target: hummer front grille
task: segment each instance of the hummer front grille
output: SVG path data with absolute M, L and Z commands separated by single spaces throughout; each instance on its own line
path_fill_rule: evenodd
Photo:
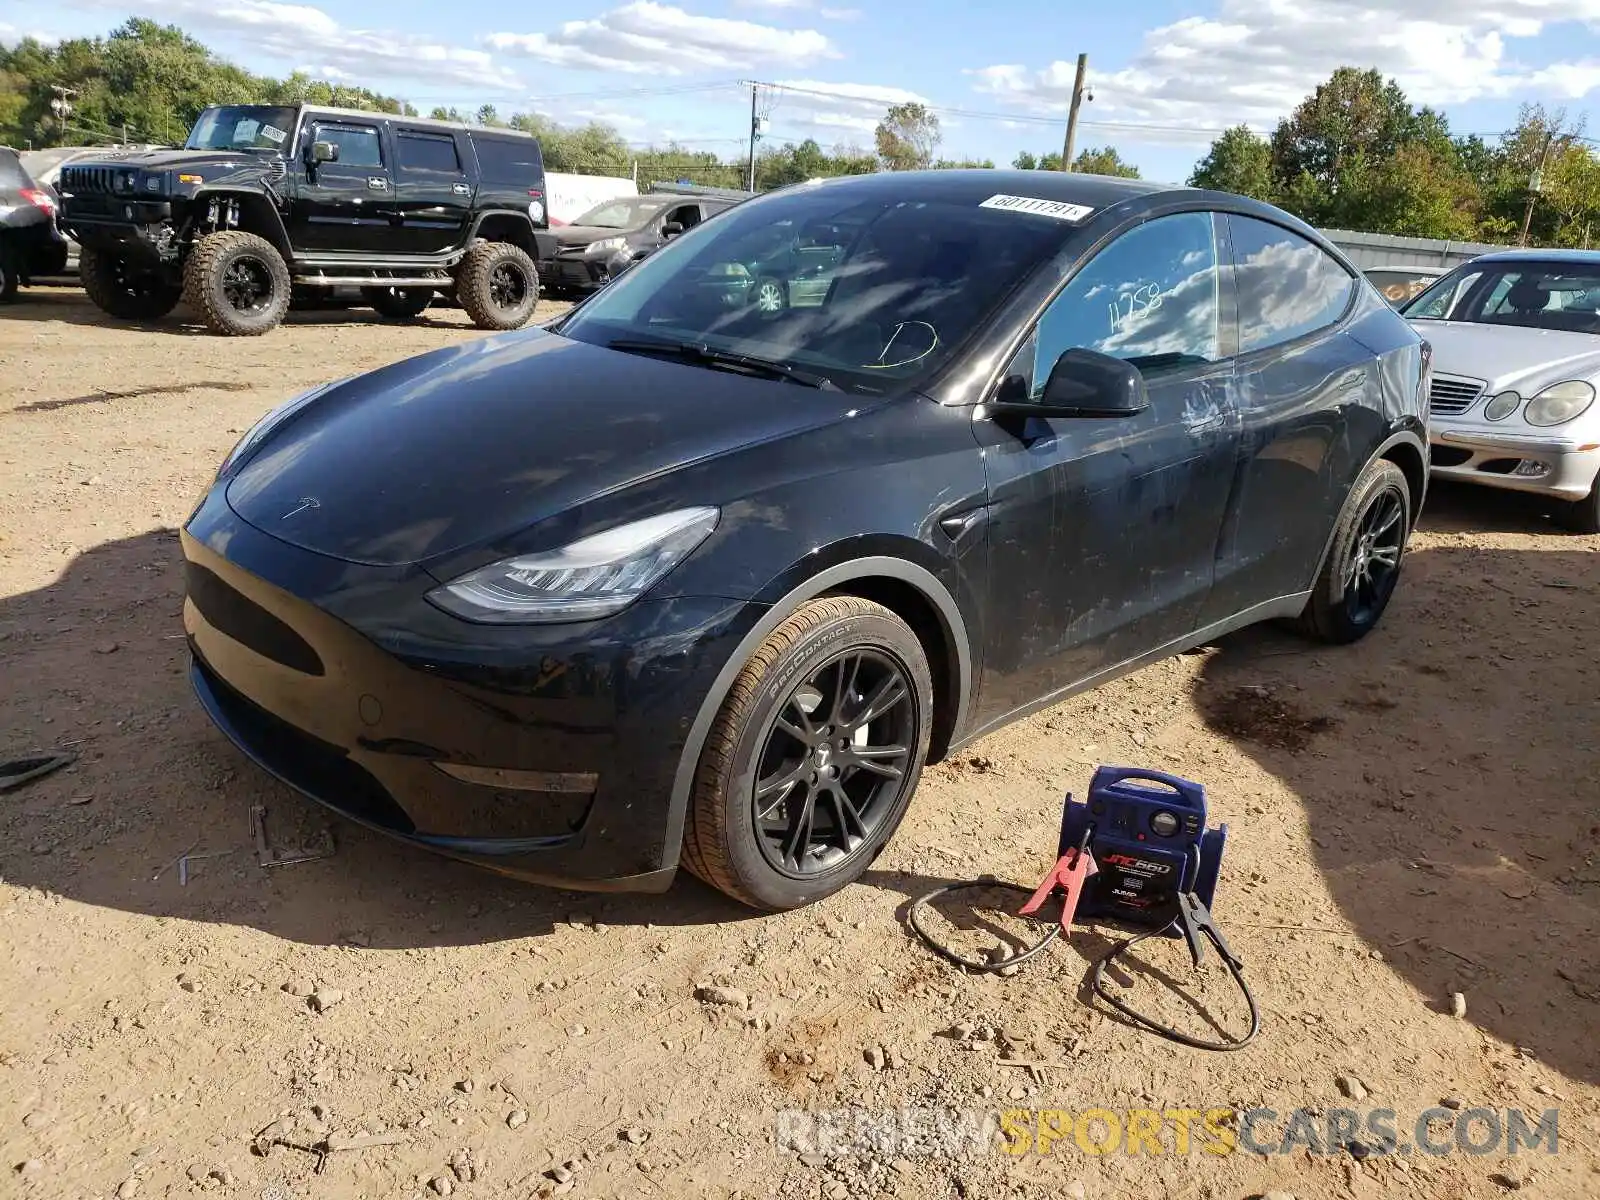
M 116 181 L 119 168 L 100 165 L 70 165 L 63 168 L 61 176 L 62 190 L 77 194 L 116 194 Z

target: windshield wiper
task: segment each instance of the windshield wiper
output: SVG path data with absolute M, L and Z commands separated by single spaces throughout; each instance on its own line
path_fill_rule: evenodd
M 699 342 L 620 338 L 606 343 L 607 348 L 625 352 L 658 354 L 713 367 L 719 367 L 798 384 L 821 390 L 842 391 L 828 378 L 769 359 L 718 349 Z

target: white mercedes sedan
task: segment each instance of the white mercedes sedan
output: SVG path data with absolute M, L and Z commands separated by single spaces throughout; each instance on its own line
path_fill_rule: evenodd
M 1430 420 L 1431 471 L 1436 477 L 1546 495 L 1563 502 L 1562 513 L 1581 532 L 1600 533 L 1600 405 L 1595 402 L 1600 379 L 1600 251 L 1528 251 L 1488 254 L 1455 268 L 1400 309 L 1433 348 Z

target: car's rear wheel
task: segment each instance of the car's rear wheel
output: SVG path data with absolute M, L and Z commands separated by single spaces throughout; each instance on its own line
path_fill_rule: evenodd
M 404 320 L 416 318 L 429 307 L 433 298 L 433 289 L 423 288 L 370 287 L 363 289 L 363 298 L 380 316 L 390 320 Z
M 1600 533 L 1600 478 L 1596 478 L 1586 498 L 1573 503 L 1568 504 L 1560 514 L 1568 528 L 1578 533 L 1591 534 Z
M 80 279 L 91 302 L 115 319 L 139 321 L 156 320 L 172 311 L 182 297 L 182 290 L 154 272 L 138 271 L 119 256 L 83 246 L 79 255 Z
M 888 608 L 854 596 L 832 596 L 810 601 L 777 627 L 750 658 L 734 682 L 711 729 L 697 769 L 684 837 L 683 862 L 695 875 L 746 904 L 769 911 L 790 909 L 819 900 L 860 877 L 901 823 L 928 752 L 933 711 L 931 675 L 926 655 L 914 632 Z
M 1364 470 L 1346 501 L 1329 554 L 1301 620 L 1307 631 L 1325 642 L 1340 644 L 1355 642 L 1376 628 L 1397 586 L 1410 533 L 1411 499 L 1406 475 L 1395 463 L 1377 459 Z
M 228 336 L 259 336 L 277 327 L 288 313 L 292 292 L 292 281 L 286 264 L 276 248 L 262 237 L 236 230 L 212 233 L 198 240 L 185 263 L 184 296 L 212 332 Z
M 531 318 L 538 300 L 539 288 L 537 273 L 532 259 L 515 244 L 487 241 L 473 246 L 456 269 L 457 298 L 477 327 L 492 330 L 511 330 L 519 328 Z

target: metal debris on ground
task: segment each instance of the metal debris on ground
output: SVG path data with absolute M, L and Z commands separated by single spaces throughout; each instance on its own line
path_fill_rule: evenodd
M 76 755 L 72 753 L 54 752 L 21 757 L 0 763 L 0 792 L 7 792 L 16 789 L 65 767 L 76 760 Z
M 298 847 L 282 849 L 272 847 L 267 835 L 265 806 L 253 805 L 250 810 L 251 835 L 255 848 L 258 864 L 263 868 L 292 865 L 330 857 L 337 851 L 331 829 L 324 827 L 312 842 Z

